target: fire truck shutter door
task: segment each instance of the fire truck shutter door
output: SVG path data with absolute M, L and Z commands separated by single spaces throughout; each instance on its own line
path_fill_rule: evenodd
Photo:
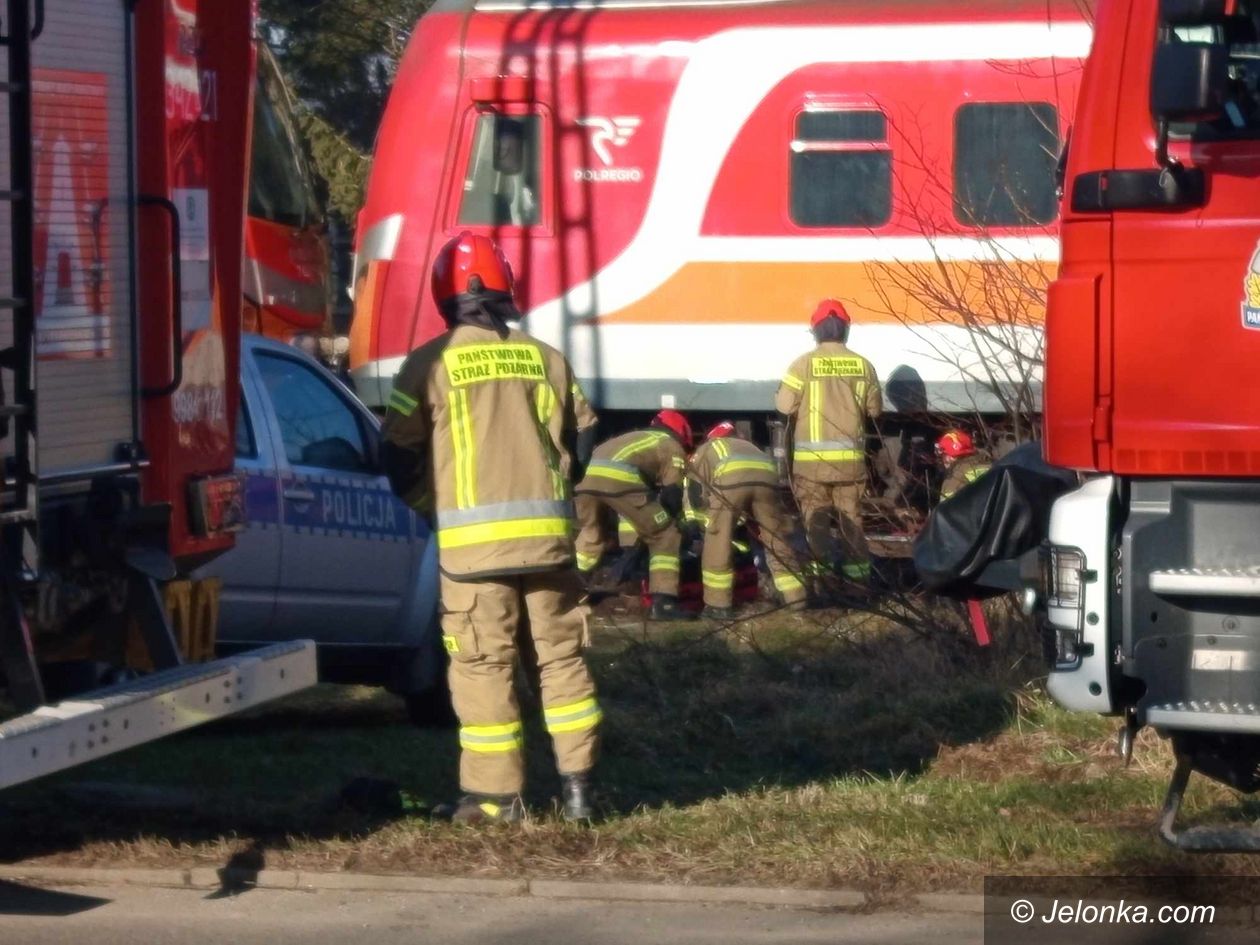
M 128 212 L 127 82 L 124 4 L 82 0 L 46 0 L 46 26 L 33 45 L 33 87 L 36 238 L 35 243 L 37 335 L 38 464 L 41 477 L 113 465 L 118 445 L 132 441 L 132 348 Z

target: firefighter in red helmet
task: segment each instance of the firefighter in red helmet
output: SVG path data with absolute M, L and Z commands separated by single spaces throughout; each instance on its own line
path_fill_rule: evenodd
M 450 660 L 449 685 L 460 722 L 460 799 L 452 815 L 462 822 L 515 822 L 523 816 L 524 765 L 521 720 L 514 685 L 519 624 L 527 623 L 540 671 L 544 722 L 552 738 L 563 787 L 563 811 L 572 820 L 591 816 L 589 776 L 595 761 L 601 711 L 581 652 L 589 613 L 573 559 L 571 483 L 580 432 L 593 428 L 595 418 L 562 354 L 508 325 L 521 316 L 513 300 L 513 275 L 505 258 L 490 238 L 465 232 L 441 247 L 433 267 L 432 294 L 450 329 L 411 353 L 396 377 L 384 427 L 383 460 L 395 493 L 433 523 L 439 554 L 442 635 Z
M 945 475 L 939 497 L 943 501 L 952 496 L 969 483 L 974 482 L 988 472 L 992 464 L 988 457 L 977 450 L 971 436 L 963 430 L 952 429 L 945 432 L 935 443 L 935 453 Z
M 801 510 L 810 548 L 820 565 L 829 566 L 835 559 L 832 536 L 833 520 L 839 534 L 843 576 L 856 583 L 865 584 L 870 578 L 870 555 L 861 520 L 860 506 L 867 487 L 865 452 L 867 424 L 882 412 L 882 396 L 878 377 L 869 361 L 846 347 L 852 320 L 841 302 L 829 298 L 818 305 L 809 324 L 818 345 L 789 365 L 776 395 L 776 409 L 783 416 L 791 433 L 789 454 L 794 492 Z
M 694 615 L 678 606 L 681 536 L 678 521 L 683 505 L 683 487 L 687 458 L 693 446 L 692 430 L 685 416 L 673 409 L 660 410 L 647 429 L 635 430 L 604 442 L 595 449 L 584 476 L 576 487 L 575 508 L 579 529 L 576 546 L 578 569 L 588 573 L 594 570 L 613 540 L 613 521 L 618 516 L 629 524 L 646 545 L 649 553 L 648 584 L 651 601 L 648 618 L 668 620 L 685 619 Z
M 737 436 L 734 424 L 723 420 L 710 429 L 704 442 L 691 457 L 690 478 L 695 493 L 692 504 L 706 511 L 706 527 L 701 560 L 705 618 L 723 620 L 734 618 L 733 535 L 740 521 L 754 523 L 766 552 L 766 564 L 786 605 L 803 608 L 808 598 L 789 539 L 792 524 L 779 495 L 779 478 L 776 463 L 750 441 Z

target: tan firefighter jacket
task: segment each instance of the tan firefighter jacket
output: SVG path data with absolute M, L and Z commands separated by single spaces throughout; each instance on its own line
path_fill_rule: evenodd
M 726 489 L 759 485 L 777 487 L 779 481 L 778 470 L 773 459 L 747 440 L 732 436 L 708 440 L 694 452 L 690 465 L 689 480 L 699 485 L 702 495 L 709 498 L 711 490 L 722 491 Z
M 396 378 L 384 426 L 384 461 L 392 486 L 402 499 L 434 521 L 441 570 L 455 578 L 519 573 L 563 566 L 573 559 L 570 452 L 577 431 L 594 424 L 595 416 L 573 378 L 570 366 L 559 352 L 515 329 L 504 340 L 490 329 L 462 324 L 411 353 Z
M 792 466 L 794 475 L 821 482 L 845 482 L 865 479 L 865 437 L 867 420 L 882 413 L 882 396 L 878 379 L 871 363 L 839 342 L 824 342 L 792 363 L 783 378 L 776 396 L 776 410 L 793 418 Z
M 957 460 L 948 471 L 940 493 L 941 500 L 948 499 L 968 484 L 982 477 L 992 467 L 992 462 L 985 456 L 979 453 L 974 453 Z
M 672 486 L 681 485 L 686 470 L 686 456 L 682 446 L 672 435 L 662 429 L 648 429 L 628 433 L 604 442 L 595 448 L 583 479 L 577 486 L 577 492 L 612 496 L 638 492 L 653 492 Z

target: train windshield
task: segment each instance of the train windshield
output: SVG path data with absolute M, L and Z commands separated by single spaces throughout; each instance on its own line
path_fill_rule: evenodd
M 298 136 L 289 95 L 277 68 L 267 51 L 259 55 L 259 68 L 254 113 L 249 209 L 249 216 L 292 227 L 303 228 L 321 223 L 322 216 Z

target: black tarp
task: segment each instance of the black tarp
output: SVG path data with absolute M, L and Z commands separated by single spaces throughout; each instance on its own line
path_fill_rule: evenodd
M 934 510 L 914 543 L 913 560 L 920 579 L 926 589 L 940 594 L 969 597 L 1012 588 L 1018 557 L 1037 547 L 1047 535 L 1051 507 L 1057 498 L 1076 487 L 1078 481 L 1075 472 L 1048 465 L 1042 458 L 1040 441 L 1021 445 L 997 462 L 987 474 L 964 487 Z

